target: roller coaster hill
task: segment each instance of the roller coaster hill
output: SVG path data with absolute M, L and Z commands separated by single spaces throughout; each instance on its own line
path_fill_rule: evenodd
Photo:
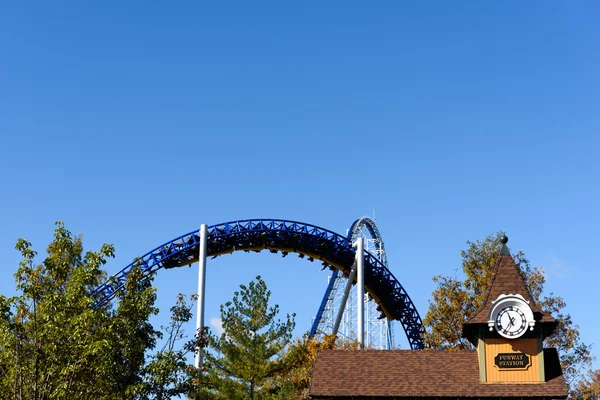
M 363 323 L 369 337 L 379 339 L 376 348 L 387 349 L 393 347 L 393 334 L 391 321 L 399 321 L 405 333 L 411 350 L 424 348 L 422 335 L 424 331 L 421 318 L 407 292 L 389 269 L 382 238 L 373 219 L 364 217 L 353 222 L 346 237 L 324 228 L 301 222 L 278 219 L 250 219 L 233 221 L 209 226 L 204 225 L 199 229 L 175 238 L 155 248 L 124 268 L 94 290 L 95 307 L 104 306 L 114 298 L 120 290 L 124 290 L 126 277 L 135 265 L 139 265 L 146 274 L 152 274 L 162 269 L 171 269 L 198 262 L 205 265 L 207 257 L 215 257 L 241 250 L 259 252 L 265 250 L 285 256 L 293 252 L 310 261 L 320 261 L 324 270 L 329 267 L 333 272 L 310 331 L 311 336 L 343 332 L 351 335 L 364 329 L 356 329 L 358 316 L 367 308 L 368 319 Z M 349 296 L 349 291 L 363 293 L 356 283 L 360 280 L 356 270 L 360 264 L 367 304 L 363 306 L 359 296 Z M 355 243 L 362 243 L 362 248 L 357 248 Z M 203 292 L 200 301 L 203 307 Z

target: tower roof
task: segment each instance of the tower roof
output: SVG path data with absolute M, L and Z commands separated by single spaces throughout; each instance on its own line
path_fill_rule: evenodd
M 506 246 L 507 238 L 504 242 L 502 249 L 491 276 L 490 285 L 488 289 L 481 309 L 469 320 L 463 326 L 463 330 L 462 335 L 474 343 L 476 340 L 475 336 L 479 328 L 488 324 L 489 314 L 495 300 L 502 294 L 520 294 L 528 302 L 533 312 L 536 323 L 541 325 L 543 336 L 546 337 L 552 333 L 558 323 L 553 317 L 543 312 L 535 302 L 521 274 L 520 270 L 516 265 Z

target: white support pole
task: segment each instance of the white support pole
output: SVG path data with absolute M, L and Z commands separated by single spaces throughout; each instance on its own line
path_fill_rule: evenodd
M 366 315 L 365 334 L 365 344 L 367 345 L 371 343 L 372 342 L 370 334 L 370 309 L 368 301 L 368 295 L 364 295 L 365 301 L 365 311 Z
M 352 268 L 345 287 L 343 297 L 340 303 L 340 305 L 333 328 L 332 333 L 335 335 L 337 335 L 339 328 L 344 312 L 345 308 L 349 295 L 356 272 L 356 262 Z
M 207 242 L 207 224 L 202 224 L 200 228 L 199 257 L 198 298 L 197 307 L 197 320 L 196 329 L 197 335 L 201 333 L 204 326 L 205 291 L 206 275 Z M 202 363 L 203 359 L 202 349 L 198 349 L 195 356 L 195 367 L 198 369 Z
M 357 306 L 358 340 L 360 348 L 362 349 L 364 345 L 364 238 L 358 238 L 354 244 L 356 248 L 356 256 L 357 278 Z

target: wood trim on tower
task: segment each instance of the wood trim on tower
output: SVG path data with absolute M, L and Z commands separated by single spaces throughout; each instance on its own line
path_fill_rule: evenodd
M 480 381 L 481 383 L 485 383 L 487 378 L 486 375 L 486 349 L 485 342 L 480 338 L 478 338 L 477 352 L 478 356 L 479 368 Z

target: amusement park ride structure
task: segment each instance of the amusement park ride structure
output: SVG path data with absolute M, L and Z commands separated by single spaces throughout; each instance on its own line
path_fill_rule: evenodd
M 351 341 L 357 340 L 358 324 L 357 314 L 358 308 L 357 285 L 353 285 L 349 296 L 345 294 L 345 290 L 348 286 L 349 276 L 342 273 L 336 268 L 332 274 L 322 302 L 310 332 L 312 336 L 319 336 L 325 334 L 337 333 L 337 335 Z M 380 350 L 388 350 L 394 347 L 393 325 L 380 311 L 379 304 L 368 294 L 365 294 L 365 310 L 366 316 L 364 330 L 364 345 L 370 348 Z M 354 222 L 348 232 L 347 238 L 354 243 L 359 238 L 363 238 L 364 249 L 375 256 L 387 269 L 388 265 L 383 240 L 374 220 L 368 217 L 362 217 Z M 339 314 L 341 309 L 343 313 L 337 329 L 336 328 L 336 318 Z
M 203 320 L 206 259 L 240 250 L 259 252 L 265 250 L 286 256 L 293 251 L 309 261 L 320 261 L 324 268 L 330 268 L 333 273 L 311 330 L 311 336 L 329 333 L 335 333 L 373 348 L 388 349 L 394 345 L 390 322 L 396 320 L 401 323 L 411 349 L 420 349 L 424 347 L 422 336 L 423 330 L 422 321 L 408 294 L 388 268 L 383 241 L 374 221 L 366 216 L 353 223 L 346 237 L 320 227 L 300 222 L 274 219 L 255 219 L 234 221 L 210 226 L 202 225 L 200 230 L 190 232 L 153 249 L 127 266 L 94 290 L 95 307 L 110 307 L 109 303 L 125 285 L 127 275 L 137 264 L 145 274 L 151 274 L 163 268 L 167 269 L 184 266 L 199 261 L 199 294 L 197 328 L 204 326 Z M 356 292 L 345 302 L 351 289 Z M 197 355 L 196 365 L 202 362 Z M 366 310 L 362 305 L 368 299 Z M 366 321 L 362 318 L 364 312 L 367 316 Z

